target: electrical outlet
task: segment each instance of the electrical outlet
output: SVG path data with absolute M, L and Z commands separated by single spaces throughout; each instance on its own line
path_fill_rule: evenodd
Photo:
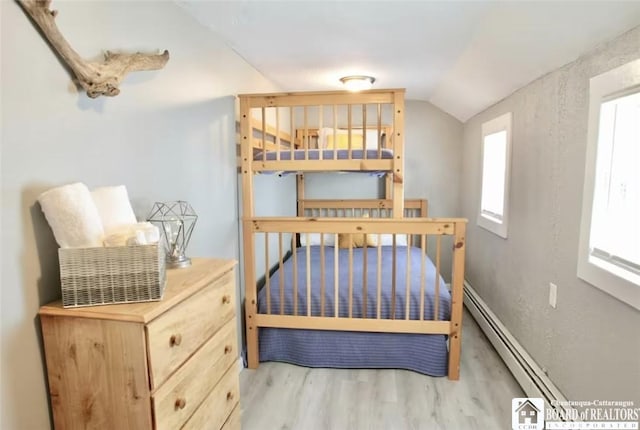
M 557 285 L 553 283 L 549 283 L 549 305 L 555 309 L 557 306 Z

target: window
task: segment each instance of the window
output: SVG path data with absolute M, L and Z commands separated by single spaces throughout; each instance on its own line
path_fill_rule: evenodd
M 511 112 L 482 124 L 482 182 L 480 210 L 477 221 L 478 225 L 504 238 L 507 238 L 508 206 L 511 142 L 511 127 L 512 117 Z
M 640 310 L 640 59 L 626 65 L 592 78 L 590 84 L 590 98 L 589 125 L 578 266 L 578 276 L 588 282 Z

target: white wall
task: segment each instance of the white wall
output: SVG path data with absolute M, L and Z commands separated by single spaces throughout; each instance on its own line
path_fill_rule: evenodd
M 426 198 L 429 202 L 429 215 L 433 217 L 456 217 L 461 216 L 459 204 L 462 140 L 463 142 L 463 126 L 460 121 L 427 102 L 408 100 L 405 107 L 405 134 L 406 138 L 405 157 L 405 169 L 406 175 L 405 196 L 409 198 Z
M 468 121 L 464 128 L 464 138 L 461 199 L 463 212 L 470 220 L 467 238 L 467 278 L 492 309 L 539 364 L 547 369 L 551 378 L 569 399 L 626 399 L 640 404 L 640 312 L 577 278 L 576 273 L 586 146 L 590 78 L 640 57 L 640 26 L 572 63 L 535 81 Z M 512 154 L 509 235 L 507 241 L 479 227 L 475 223 L 480 199 L 481 173 L 481 124 L 508 111 L 513 112 L 513 150 Z M 557 310 L 548 305 L 549 281 L 558 285 Z
M 53 2 L 59 13 L 56 21 L 64 35 L 83 57 L 95 59 L 105 50 L 141 51 L 170 50 L 171 58 L 164 70 L 134 73 L 126 78 L 117 97 L 90 99 L 72 86 L 69 74 L 15 1 L 1 1 L 2 189 L 2 273 L 1 306 L 2 338 L 1 371 L 2 414 L 0 428 L 9 430 L 44 429 L 50 426 L 42 351 L 37 314 L 39 306 L 60 296 L 56 245 L 35 198 L 45 189 L 78 180 L 92 186 L 126 184 L 138 218 L 145 218 L 153 202 L 180 199 L 188 200 L 200 216 L 187 254 L 238 259 L 237 185 L 235 139 L 235 93 L 278 90 L 218 39 L 172 2 Z

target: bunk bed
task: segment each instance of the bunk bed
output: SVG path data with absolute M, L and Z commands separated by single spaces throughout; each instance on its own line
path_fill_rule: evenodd
M 283 361 L 312 367 L 403 368 L 455 380 L 459 378 L 466 220 L 454 218 L 428 218 L 426 200 L 404 200 L 404 90 L 376 90 L 359 93 L 330 92 L 240 95 L 240 165 L 243 188 L 243 257 L 245 288 L 245 318 L 248 366 L 255 369 L 261 360 Z M 305 172 L 337 172 L 384 173 L 386 180 L 385 199 L 359 200 L 311 200 L 305 198 Z M 297 176 L 297 218 L 255 217 L 253 182 L 255 173 L 294 172 Z M 441 265 L 444 243 L 450 244 L 452 266 L 448 285 Z

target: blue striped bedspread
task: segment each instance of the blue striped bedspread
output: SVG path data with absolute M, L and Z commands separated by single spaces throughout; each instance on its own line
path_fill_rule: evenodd
M 277 361 L 310 367 L 394 369 L 405 369 L 433 376 L 446 376 L 448 367 L 448 353 L 446 336 L 433 334 L 386 333 L 272 328 L 260 328 L 259 333 L 259 353 L 261 361 Z M 353 252 L 353 317 L 363 316 L 363 273 L 367 274 L 367 316 L 375 318 L 377 291 L 377 248 L 355 248 Z M 411 248 L 407 261 L 406 247 L 398 247 L 396 253 L 396 318 L 403 318 L 405 314 L 406 262 L 411 261 L 410 282 L 410 317 L 414 318 L 419 315 L 420 305 L 421 274 L 420 261 L 424 258 L 419 248 Z M 289 258 L 284 264 L 270 279 L 271 304 L 273 313 L 280 313 L 280 279 L 284 280 L 284 314 L 293 314 L 293 258 Z M 391 312 L 391 302 L 393 255 L 392 247 L 382 247 L 382 290 L 381 317 L 388 318 Z M 310 267 L 311 315 L 320 315 L 321 301 L 320 247 L 313 245 L 310 249 Z M 348 249 L 339 249 L 339 316 L 348 316 Z M 330 316 L 334 315 L 333 298 L 334 293 L 333 260 L 335 248 L 325 247 L 325 315 Z M 306 314 L 306 248 L 297 248 L 298 277 L 298 314 Z M 435 269 L 431 261 L 425 257 L 425 319 L 433 317 Z M 450 294 L 441 278 L 439 314 L 440 319 L 448 319 L 450 315 Z M 266 313 L 266 287 L 259 292 L 259 313 Z M 366 253 L 368 270 L 364 271 L 363 257 Z
M 334 252 L 338 251 L 338 267 L 339 317 L 349 317 L 349 279 L 352 278 L 352 297 L 353 309 L 352 317 L 357 318 L 366 317 L 374 319 L 377 315 L 378 277 L 378 250 L 374 247 L 353 249 L 353 267 L 351 273 L 349 267 L 349 249 L 339 249 L 329 246 L 324 246 L 324 295 L 325 301 L 324 316 L 335 316 Z M 419 320 L 422 270 L 421 261 L 423 259 L 425 280 L 424 320 L 433 320 L 435 304 L 436 280 L 439 279 L 439 291 L 438 320 L 448 320 L 450 316 L 450 294 L 442 277 L 436 278 L 436 270 L 431 260 L 423 255 L 420 248 L 410 247 L 396 247 L 395 258 L 395 319 L 405 319 L 405 305 L 408 297 L 410 306 L 409 317 L 414 320 Z M 271 313 L 280 314 L 282 304 L 283 315 L 294 315 L 294 259 L 292 255 L 269 279 L 269 288 L 262 288 L 258 296 L 258 313 L 268 313 L 267 290 L 270 291 Z M 392 318 L 393 300 L 392 302 L 394 254 L 392 246 L 382 246 L 381 250 L 380 291 L 381 301 L 380 306 L 381 318 Z M 322 263 L 321 246 L 311 246 L 309 255 L 311 304 L 311 316 L 321 316 L 323 284 L 321 271 Z M 297 315 L 307 315 L 307 247 L 296 248 L 297 276 Z M 409 294 L 407 297 L 407 264 L 409 264 Z M 280 300 L 280 290 L 282 284 L 284 301 Z M 364 255 L 367 261 L 365 273 Z

